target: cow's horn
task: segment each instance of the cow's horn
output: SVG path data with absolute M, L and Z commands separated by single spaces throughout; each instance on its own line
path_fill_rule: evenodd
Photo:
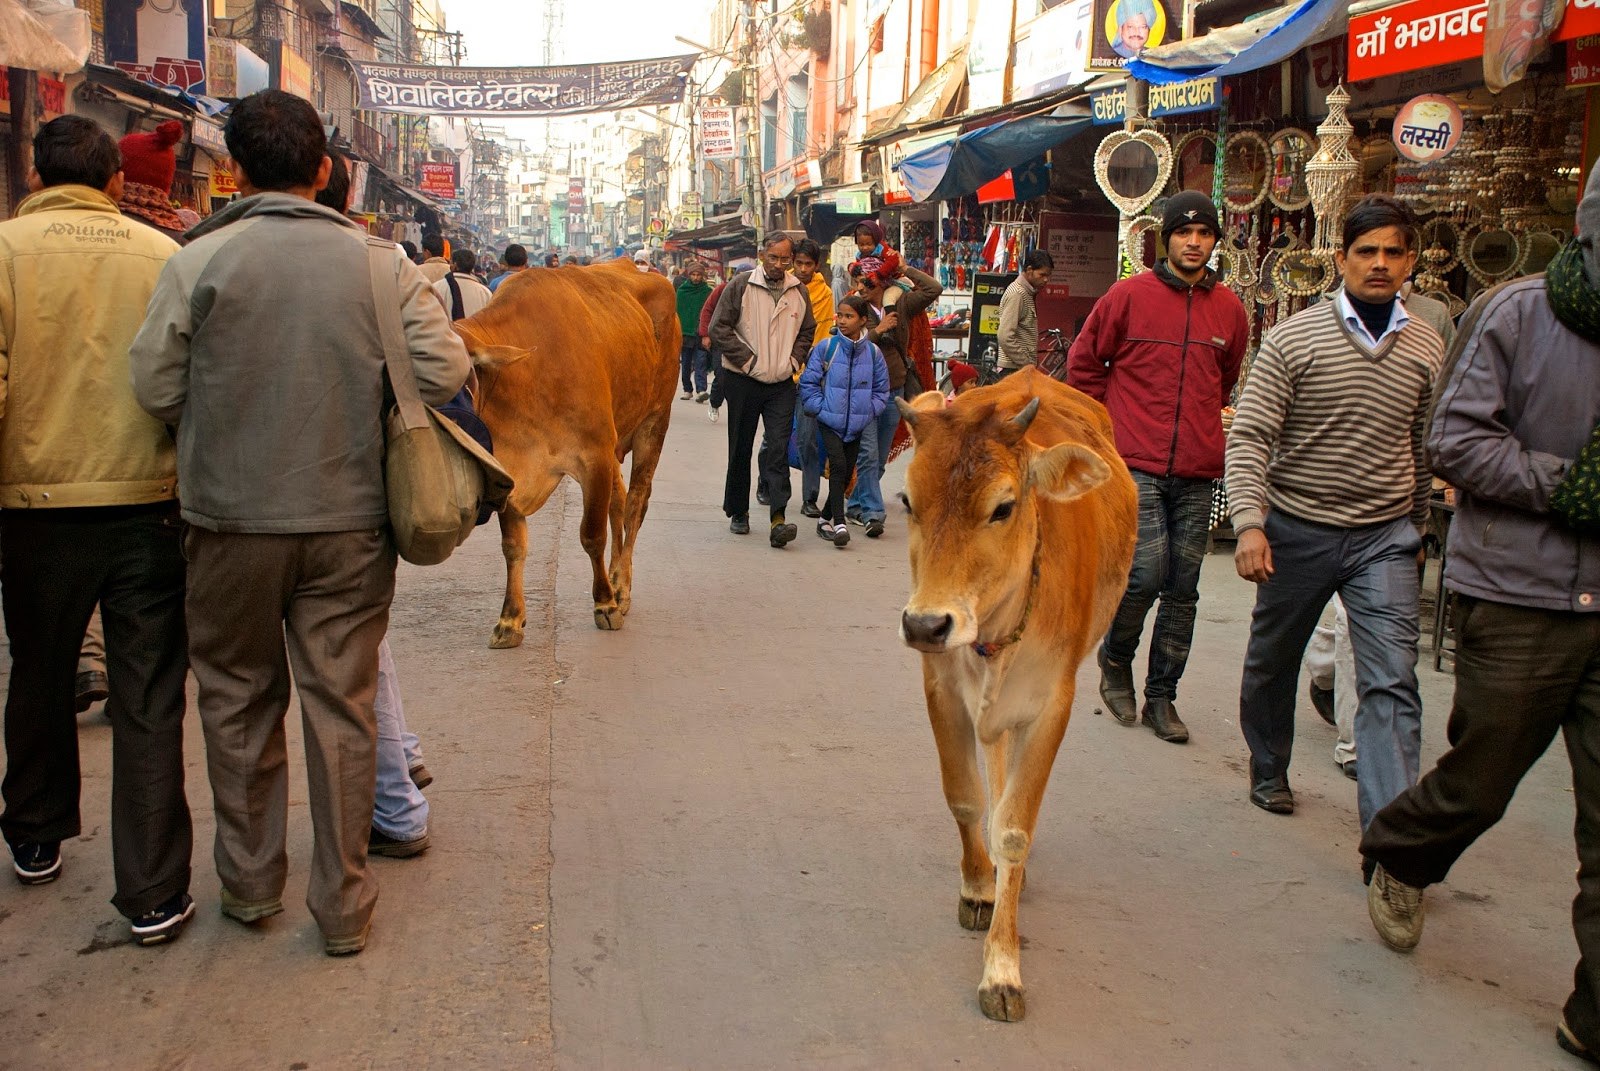
M 915 426 L 919 418 L 919 413 L 915 407 L 904 399 L 900 397 L 895 398 L 897 407 L 902 417 L 909 426 Z
M 1029 428 L 1036 417 L 1040 407 L 1040 401 L 1039 397 L 1034 397 L 1018 415 L 1012 419 L 1012 423 L 1024 432 Z

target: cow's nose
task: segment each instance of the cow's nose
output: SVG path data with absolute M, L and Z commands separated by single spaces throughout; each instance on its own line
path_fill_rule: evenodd
M 954 625 L 954 617 L 950 614 L 914 614 L 907 611 L 902 614 L 902 630 L 907 640 L 913 644 L 940 647 L 948 640 Z

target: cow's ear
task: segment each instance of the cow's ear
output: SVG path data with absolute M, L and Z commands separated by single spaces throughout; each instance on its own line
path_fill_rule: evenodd
M 1110 469 L 1104 460 L 1088 448 L 1067 442 L 1040 452 L 1033 457 L 1029 470 L 1030 480 L 1042 496 L 1058 501 L 1071 500 L 1089 492 L 1110 478 Z
M 473 347 L 469 345 L 469 353 L 474 365 L 487 368 L 498 368 L 521 360 L 529 356 L 533 351 L 529 349 L 501 346 Z
M 910 403 L 910 407 L 917 412 L 942 412 L 946 406 L 946 397 L 942 392 L 935 390 L 929 390 L 918 394 Z

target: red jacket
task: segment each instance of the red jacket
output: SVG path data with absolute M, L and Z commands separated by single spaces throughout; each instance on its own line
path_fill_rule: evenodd
M 1248 321 L 1240 299 L 1211 273 L 1192 287 L 1179 280 L 1162 261 L 1155 269 L 1118 282 L 1098 301 L 1071 347 L 1068 362 L 1068 383 L 1104 404 L 1110 413 L 1117 450 L 1130 468 L 1158 476 L 1221 478 L 1224 471 L 1224 439 L 1220 410 L 1229 403 L 1249 340 Z
M 728 285 L 728 281 L 724 280 L 716 285 L 708 296 L 706 301 L 702 308 L 699 319 L 699 333 L 701 337 L 708 337 L 710 333 L 710 322 L 723 292 Z

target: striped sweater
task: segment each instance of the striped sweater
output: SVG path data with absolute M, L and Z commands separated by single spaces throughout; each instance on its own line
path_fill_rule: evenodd
M 1226 487 L 1235 531 L 1261 527 L 1269 506 L 1309 521 L 1352 528 L 1408 516 L 1420 527 L 1426 523 L 1431 482 L 1422 447 L 1433 386 L 1443 362 L 1443 344 L 1436 332 L 1416 317 L 1374 350 L 1369 340 L 1350 332 L 1335 301 L 1326 301 L 1286 320 L 1265 336 L 1239 401 L 1226 449 Z

